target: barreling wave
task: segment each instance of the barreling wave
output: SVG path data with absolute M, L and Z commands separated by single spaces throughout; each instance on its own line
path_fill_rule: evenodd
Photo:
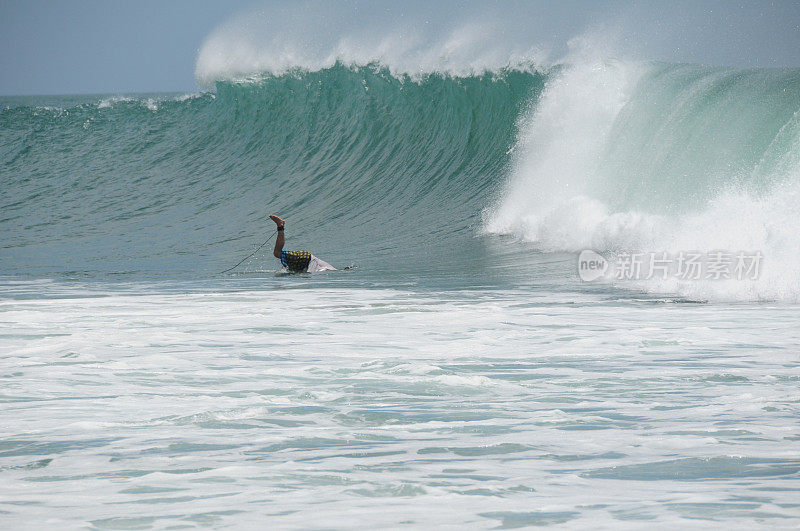
M 424 262 L 433 252 L 459 259 L 464 238 L 497 233 L 532 242 L 539 252 L 610 251 L 760 251 L 765 255 L 761 278 L 751 282 L 647 282 L 640 288 L 714 299 L 798 300 L 800 284 L 800 69 L 731 69 L 674 64 L 587 60 L 541 70 L 511 68 L 472 73 L 402 74 L 376 63 L 357 66 L 336 63 L 316 69 L 250 73 L 248 81 L 217 80 L 214 93 L 106 98 L 76 102 L 65 98 L 60 105 L 8 104 L 0 114 L 0 162 L 4 183 L 0 218 L 4 273 L 79 270 L 213 271 L 249 249 L 264 233 L 267 210 L 288 214 L 293 237 L 335 264 L 363 258 Z
M 279 212 L 289 217 L 293 239 L 336 264 L 367 256 L 395 256 L 398 249 L 415 249 L 422 233 L 427 245 L 446 249 L 452 233 L 469 235 L 486 198 L 504 177 L 516 132 L 516 118 L 544 84 L 543 73 L 511 71 L 464 77 L 433 75 L 415 78 L 396 76 L 377 65 L 350 67 L 337 64 L 319 71 L 266 75 L 248 82 L 218 81 L 215 92 L 185 97 L 166 96 L 106 98 L 59 108 L 28 105 L 8 106 L 0 115 L 0 149 L 5 185 L 0 223 L 5 272 L 46 272 L 96 270 L 163 271 L 220 269 L 267 231 L 266 212 Z

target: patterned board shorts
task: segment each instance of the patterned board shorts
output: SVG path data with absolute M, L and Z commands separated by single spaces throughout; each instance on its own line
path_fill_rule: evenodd
M 304 251 L 282 251 L 280 260 L 281 260 L 282 265 L 292 272 L 303 272 L 307 270 L 312 257 L 311 253 Z

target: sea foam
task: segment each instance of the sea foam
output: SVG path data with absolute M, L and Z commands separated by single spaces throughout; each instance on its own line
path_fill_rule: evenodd
M 692 66 L 596 60 L 565 65 L 562 71 L 549 79 L 541 96 L 520 119 L 513 166 L 505 186 L 484 213 L 483 232 L 512 235 L 535 244 L 540 251 L 663 252 L 698 251 L 761 252 L 764 256 L 763 272 L 754 281 L 637 282 L 636 289 L 726 300 L 797 300 L 800 295 L 800 226 L 794 213 L 800 208 L 800 167 L 795 149 L 800 139 L 795 100 L 784 95 L 796 82 L 792 72 L 719 69 L 702 69 Z

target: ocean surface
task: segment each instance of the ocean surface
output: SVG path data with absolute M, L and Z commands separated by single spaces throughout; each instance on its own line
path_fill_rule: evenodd
M 0 527 L 9 529 L 358 528 L 504 528 L 563 525 L 572 528 L 794 528 L 800 523 L 800 98 L 800 69 L 739 69 L 682 64 L 595 60 L 542 67 L 508 67 L 472 73 L 402 73 L 377 63 L 327 65 L 248 76 L 220 76 L 199 94 L 0 97 Z M 287 250 L 306 249 L 344 271 L 284 275 L 269 242 L 234 271 L 219 274 L 253 252 L 274 233 L 270 212 L 286 218 Z M 675 269 L 683 252 L 703 256 L 703 274 L 693 279 L 673 268 L 644 276 L 618 269 L 629 258 L 667 257 Z M 594 251 L 609 267 L 602 279 L 582 280 L 578 253 Z M 709 269 L 722 256 L 760 259 L 745 271 Z

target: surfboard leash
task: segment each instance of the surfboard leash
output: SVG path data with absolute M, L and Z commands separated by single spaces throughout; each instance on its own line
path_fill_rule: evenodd
M 238 263 L 234 266 L 217 274 L 224 274 L 236 268 L 244 262 L 253 256 L 270 241 L 275 234 L 279 231 L 275 230 L 268 239 L 263 242 L 255 251 L 243 259 Z

